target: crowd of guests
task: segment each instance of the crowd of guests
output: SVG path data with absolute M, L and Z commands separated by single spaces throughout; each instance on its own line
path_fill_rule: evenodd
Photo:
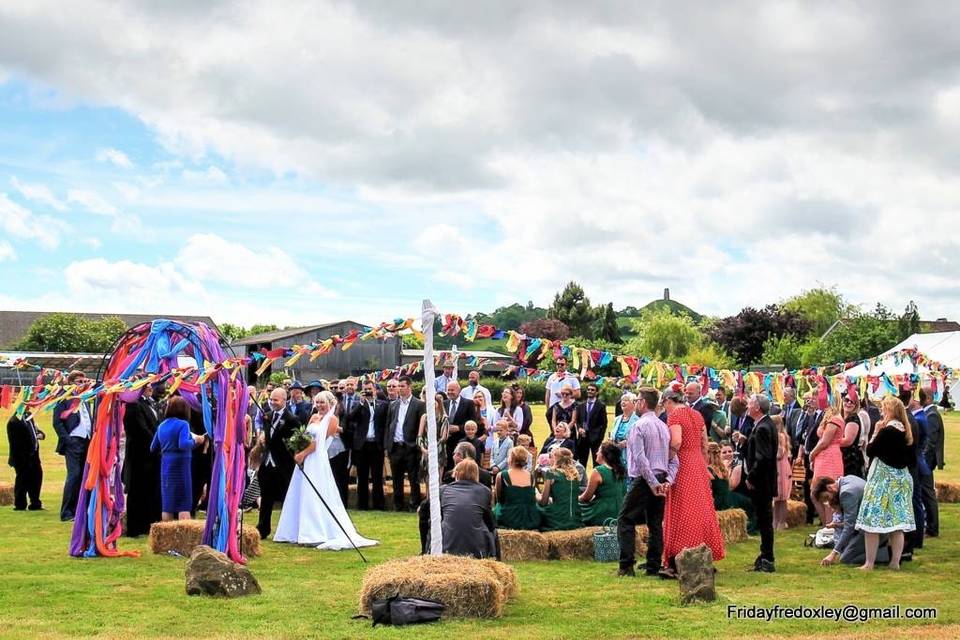
M 325 391 L 334 394 L 336 419 L 325 448 L 340 499 L 347 505 L 351 466 L 356 472 L 357 508 L 385 510 L 385 466 L 388 461 L 394 511 L 419 510 L 424 550 L 429 544 L 428 505 L 422 504 L 421 481 L 428 472 L 427 402 L 434 402 L 445 552 L 482 556 L 497 555 L 496 529 L 565 530 L 617 520 L 621 551 L 619 575 L 635 575 L 635 525 L 646 522 L 650 533 L 646 556 L 640 567 L 646 575 L 675 578 L 675 555 L 705 542 L 719 561 L 725 553 L 715 513 L 736 507 L 747 512 L 749 532 L 760 534 L 760 551 L 754 570 L 775 572 L 774 530 L 786 528 L 786 506 L 793 490 L 794 468 L 803 470 L 802 493 L 807 506 L 807 522 L 835 530 L 834 547 L 821 563 L 856 563 L 866 570 L 883 561 L 895 569 L 923 545 L 924 536 L 940 535 L 934 473 L 943 467 L 943 423 L 930 389 L 908 390 L 875 405 L 850 387 L 835 406 L 821 407 L 813 390 L 798 400 L 794 388 L 786 388 L 781 406 L 762 394 L 731 397 L 723 387 L 705 393 L 699 382 L 673 383 L 663 392 L 647 387 L 622 393 L 611 427 L 596 384 L 581 385 L 561 356 L 546 383 L 544 408 L 551 435 L 538 447 L 531 430 L 534 415 L 521 385 L 506 387 L 496 402 L 473 370 L 462 388 L 448 362 L 432 388 L 414 398 L 410 377 L 394 378 L 381 385 L 351 377 L 335 383 L 286 381 L 259 391 L 253 386 L 247 418 L 248 485 L 241 504 L 259 510 L 258 528 L 264 540 L 270 533 L 273 504 L 282 501 L 298 460 L 286 443 L 296 430 L 324 415 Z M 144 535 L 154 521 L 191 517 L 204 507 L 213 451 L 199 411 L 180 395 L 166 396 L 163 386 L 146 386 L 138 399 L 123 405 L 123 477 L 127 508 L 126 536 Z M 74 518 L 92 427 L 92 410 L 86 403 L 64 402 L 53 409 L 57 453 L 65 457 L 67 472 L 59 517 L 66 522 Z M 39 444 L 45 437 L 30 418 L 10 417 L 10 463 L 16 471 L 15 509 L 42 509 Z M 76 370 L 66 377 L 69 384 L 82 384 L 85 374 Z

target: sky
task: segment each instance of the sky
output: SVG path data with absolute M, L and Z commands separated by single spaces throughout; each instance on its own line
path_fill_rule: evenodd
M 835 286 L 849 301 L 871 307 L 879 301 L 898 311 L 915 299 L 923 318 L 960 318 L 960 38 L 960 4 L 791 2 L 669 3 L 542 1 L 472 3 L 383 1 L 151 2 L 130 0 L 69 2 L 0 3 L 0 309 L 209 315 L 219 322 L 301 325 L 349 318 L 370 324 L 417 315 L 425 297 L 443 313 L 465 314 L 529 300 L 544 307 L 569 280 L 579 280 L 594 303 L 641 306 L 670 288 L 672 297 L 705 314 L 730 316 L 743 307 L 774 303 L 815 286 Z

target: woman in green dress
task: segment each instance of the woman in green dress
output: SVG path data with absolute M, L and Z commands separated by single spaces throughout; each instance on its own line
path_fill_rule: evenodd
M 723 447 L 730 449 L 729 454 L 732 458 L 732 449 L 729 444 L 721 445 L 711 441 L 707 446 L 708 460 L 708 469 L 711 479 L 711 491 L 716 511 L 735 509 L 742 509 L 748 517 L 747 530 L 750 535 L 756 533 L 756 522 L 754 509 L 751 500 L 743 494 L 730 490 L 730 471 L 724 462 L 722 454 Z
M 576 468 L 571 450 L 561 447 L 550 452 L 551 465 L 544 473 L 544 487 L 539 501 L 542 517 L 541 530 L 545 531 L 574 529 L 581 527 L 578 498 L 579 494 L 579 473 Z
M 598 465 L 591 472 L 587 487 L 579 497 L 582 523 L 587 526 L 602 526 L 610 519 L 617 519 L 624 499 L 626 488 L 625 482 L 626 470 L 622 462 L 619 447 L 611 441 L 606 441 L 601 446 L 597 454 Z
M 535 530 L 540 526 L 540 513 L 537 507 L 536 489 L 532 473 L 526 468 L 531 457 L 528 450 L 520 445 L 511 449 L 508 458 L 508 467 L 497 475 L 495 485 L 495 498 L 496 504 L 494 510 L 498 527 L 506 529 Z

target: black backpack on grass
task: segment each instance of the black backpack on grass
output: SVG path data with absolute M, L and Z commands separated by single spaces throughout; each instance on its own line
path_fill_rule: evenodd
M 399 626 L 418 623 L 431 622 L 439 620 L 444 608 L 443 604 L 435 601 L 417 598 L 402 598 L 395 596 L 388 599 L 375 600 L 372 604 L 372 615 L 373 625 L 384 624 Z

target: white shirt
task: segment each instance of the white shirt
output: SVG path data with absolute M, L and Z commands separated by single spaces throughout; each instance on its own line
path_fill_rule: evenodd
M 518 431 L 523 423 L 523 410 L 518 405 L 511 413 L 509 409 L 506 409 L 502 415 L 499 409 L 494 409 L 494 416 L 493 425 L 495 426 L 501 417 L 505 417 L 508 415 L 513 419 L 517 426 Z
M 369 412 L 369 420 L 368 429 L 366 437 L 366 441 L 373 441 L 376 439 L 374 418 L 375 414 L 375 404 L 371 401 L 367 401 L 367 404 Z
M 580 382 L 573 374 L 566 372 L 562 374 L 556 372 L 547 379 L 546 386 L 550 393 L 549 407 L 555 404 L 561 400 L 560 392 L 564 386 L 568 386 L 575 390 L 580 389 Z
M 79 424 L 68 434 L 72 437 L 78 437 L 86 439 L 89 439 L 91 435 L 91 419 L 85 403 L 81 402 L 79 406 Z
M 275 411 L 272 421 L 271 437 L 283 416 L 283 411 Z M 266 447 L 266 456 L 263 462 L 264 466 L 275 467 L 276 465 L 269 447 Z
M 402 398 L 398 400 L 399 404 L 397 414 L 397 424 L 396 422 L 393 441 L 396 443 L 403 443 L 404 441 L 403 426 L 405 418 L 412 396 L 404 401 Z
M 476 393 L 479 392 L 483 394 L 485 398 L 487 407 L 492 407 L 493 405 L 491 393 L 488 389 L 479 384 L 475 387 L 468 385 L 461 390 L 460 397 L 472 401 Z
M 442 374 L 435 378 L 434 385 L 435 391 L 438 392 L 446 393 L 447 385 L 454 379 L 451 377 L 449 377 L 444 374 Z

